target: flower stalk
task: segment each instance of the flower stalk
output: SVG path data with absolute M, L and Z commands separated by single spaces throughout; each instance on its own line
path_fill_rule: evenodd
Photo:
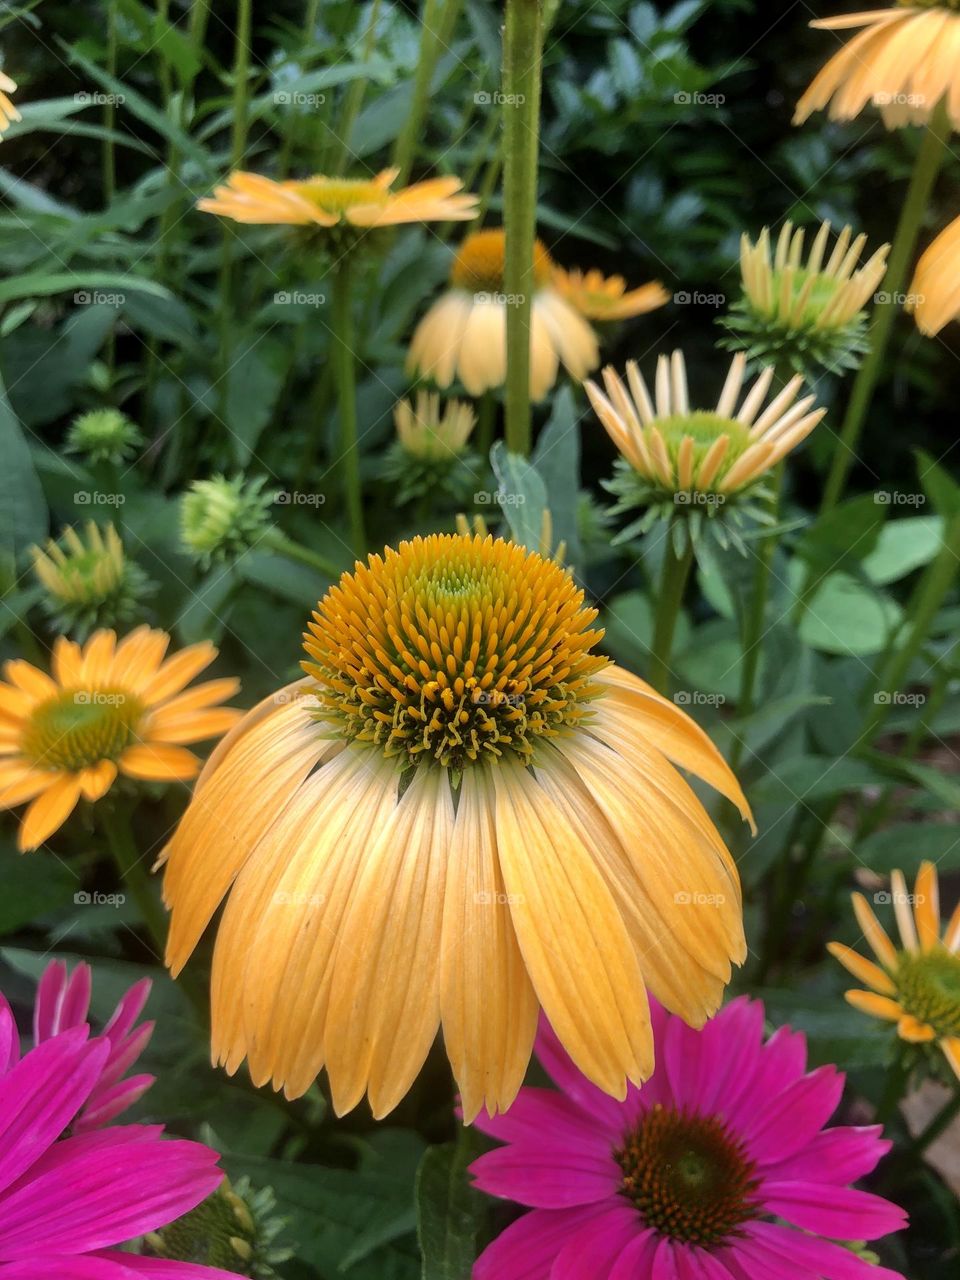
M 340 437 L 340 464 L 351 548 L 358 557 L 363 554 L 366 542 L 363 512 L 357 428 L 355 342 L 351 303 L 352 255 L 348 252 L 338 261 L 333 277 L 332 304 L 332 337 L 331 352 L 338 394 Z
M 527 456 L 532 443 L 530 388 L 531 303 L 534 286 L 533 252 L 535 235 L 543 33 L 541 0 L 507 0 L 503 50 L 503 102 L 504 216 L 506 235 L 505 268 L 505 291 L 510 301 L 506 315 L 507 370 L 505 404 L 505 434 L 508 451 Z
M 677 555 L 671 529 L 668 533 L 655 610 L 653 635 L 648 673 L 649 682 L 661 693 L 668 693 L 671 680 L 670 660 L 676 626 L 685 589 L 694 557 L 693 541 L 687 538 L 683 554 Z

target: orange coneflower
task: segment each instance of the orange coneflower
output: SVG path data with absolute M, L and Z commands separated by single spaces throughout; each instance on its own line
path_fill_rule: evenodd
M 212 680 L 183 693 L 184 686 L 213 661 L 218 651 L 208 642 L 189 646 L 164 661 L 170 636 L 142 625 L 118 643 L 112 630 L 98 630 L 83 647 L 61 635 L 54 643 L 51 675 L 22 660 L 7 661 L 4 670 L 8 683 L 0 682 L 0 810 L 30 802 L 20 826 L 19 849 L 36 849 L 64 823 L 81 797 L 93 802 L 103 797 L 120 773 L 132 778 L 157 781 L 190 780 L 199 771 L 199 759 L 183 745 L 219 736 L 232 727 L 241 713 L 218 705 L 236 691 L 239 682 L 232 678 Z
M 907 300 L 907 309 L 913 313 L 918 328 L 927 336 L 933 337 L 941 331 L 947 323 L 960 315 L 960 217 L 946 227 L 927 248 L 918 262 Z
M 802 124 L 813 111 L 828 107 L 831 120 L 854 119 L 868 102 L 878 107 L 888 128 L 926 122 L 942 99 L 955 129 L 960 123 L 960 14 L 955 3 L 901 2 L 889 7 L 812 21 L 811 27 L 836 31 L 862 29 L 828 61 L 799 100 L 793 123 Z
M 509 1107 L 525 1074 L 541 1005 L 571 1055 L 591 1080 L 616 1097 L 653 1069 L 646 987 L 695 1026 L 717 1009 L 732 966 L 745 955 L 737 870 L 712 821 L 674 764 L 705 779 L 750 815 L 743 793 L 713 744 L 687 716 L 642 681 L 593 652 L 602 634 L 572 577 L 555 562 L 500 538 L 439 534 L 413 539 L 357 565 L 320 601 L 305 637 L 307 679 L 260 704 L 218 747 L 167 850 L 164 895 L 172 911 L 167 960 L 177 975 L 229 890 L 214 957 L 213 1057 L 233 1073 L 247 1057 L 252 1078 L 299 1097 L 326 1065 L 336 1111 L 349 1110 L 368 1092 L 375 1116 L 389 1112 L 410 1088 L 440 1027 L 468 1118 Z
M 892 872 L 890 892 L 877 895 L 877 900 L 892 901 L 902 946 L 897 949 L 861 893 L 851 895 L 858 924 L 879 962 L 878 966 L 852 948 L 839 943 L 827 944 L 832 955 L 869 990 L 854 989 L 846 992 L 846 1000 L 858 1010 L 896 1024 L 899 1038 L 911 1044 L 938 1044 L 953 1071 L 960 1080 L 960 905 L 941 936 L 938 877 L 934 864 L 924 860 L 917 875 L 914 894 L 909 896 L 902 871 Z
M 505 233 L 501 228 L 470 233 L 462 243 L 451 268 L 450 287 L 422 318 L 411 340 L 406 370 L 446 388 L 458 377 L 470 395 L 478 396 L 505 383 L 507 361 L 506 310 L 517 301 L 505 292 Z M 539 402 L 555 383 L 560 364 L 579 382 L 599 363 L 598 337 L 587 319 L 611 320 L 639 314 L 664 304 L 668 295 L 655 283 L 625 294 L 623 281 L 618 276 L 606 281 L 597 271 L 584 276 L 563 271 L 554 264 L 545 246 L 537 239 L 534 249 L 531 331 L 530 395 Z
M 454 176 L 429 179 L 394 191 L 389 189 L 400 171 L 395 168 L 384 170 L 371 179 L 342 178 L 317 175 L 301 180 L 278 181 L 256 174 L 237 170 L 215 189 L 214 196 L 200 199 L 197 208 L 243 223 L 333 227 L 342 222 L 362 229 L 405 223 L 472 219 L 477 213 L 477 196 L 462 191 L 462 182 Z

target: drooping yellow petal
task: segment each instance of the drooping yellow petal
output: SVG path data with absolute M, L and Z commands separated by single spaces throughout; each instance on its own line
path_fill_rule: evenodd
M 19 831 L 18 846 L 21 851 L 29 851 L 38 847 L 61 827 L 73 810 L 80 795 L 80 782 L 74 774 L 64 774 L 49 785 L 32 802 L 24 814 Z
M 895 984 L 881 968 L 851 948 L 836 942 L 829 942 L 827 946 L 828 951 L 855 977 L 878 993 L 889 996 L 895 996 L 896 992 Z
M 921 951 L 927 952 L 940 945 L 940 926 L 939 887 L 936 869 L 932 862 L 924 861 L 921 865 L 915 883 L 914 917 Z
M 862 894 L 855 891 L 851 899 L 857 921 L 868 943 L 881 963 L 889 972 L 895 972 L 898 964 L 896 950 L 887 933 L 877 919 L 873 911 Z
M 116 778 L 118 772 L 116 764 L 109 760 L 102 760 L 96 765 L 87 767 L 80 772 L 79 779 L 82 794 L 85 799 L 92 802 L 99 800 L 109 790 Z

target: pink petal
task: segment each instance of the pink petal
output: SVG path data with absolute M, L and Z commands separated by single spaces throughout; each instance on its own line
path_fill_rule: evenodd
M 501 1141 L 537 1151 L 547 1135 L 551 1142 L 584 1149 L 609 1157 L 614 1144 L 608 1135 L 599 1131 L 592 1117 L 565 1094 L 550 1089 L 524 1087 L 508 1110 L 493 1117 L 483 1110 L 474 1122 L 478 1129 Z
M 551 1267 L 558 1253 L 575 1233 L 604 1210 L 595 1206 L 558 1211 L 534 1210 L 523 1215 L 486 1248 L 474 1265 L 472 1280 L 549 1280 Z
M 151 1021 L 144 1023 L 125 1039 L 118 1042 L 111 1039 L 112 1051 L 103 1074 L 101 1084 L 111 1084 L 116 1083 L 141 1055 L 152 1035 L 156 1023 Z
M 83 1027 L 63 1033 L 31 1050 L 0 1082 L 0 1192 L 4 1191 L 36 1161 L 65 1130 L 89 1095 L 98 1077 L 108 1049 L 106 1042 L 87 1041 L 87 1029 Z
M 87 1023 L 92 989 L 92 977 L 90 967 L 85 963 L 79 963 L 75 969 L 64 991 L 59 1005 L 56 1028 L 57 1032 Z
M 819 1132 L 801 1151 L 765 1169 L 765 1176 L 772 1180 L 821 1182 L 825 1184 L 845 1186 L 858 1180 L 873 1171 L 879 1161 L 890 1149 L 892 1144 L 881 1137 L 881 1126 L 841 1126 Z
M 217 1154 L 198 1143 L 162 1140 L 155 1131 L 139 1125 L 72 1137 L 56 1143 L 34 1164 L 29 1173 L 0 1198 L 0 1259 L 14 1261 L 48 1249 L 61 1249 L 67 1239 L 72 1252 L 86 1252 L 109 1247 L 161 1227 L 195 1207 L 221 1183 L 224 1174 L 216 1166 Z
M 116 1260 L 91 1256 L 58 1256 L 44 1255 L 10 1263 L 0 1264 L 0 1280 L 135 1280 L 134 1274 L 123 1264 L 130 1255 L 116 1255 Z
M 820 1240 L 772 1223 L 751 1223 L 746 1229 L 754 1239 L 763 1243 L 771 1254 L 795 1264 L 810 1268 L 810 1274 L 828 1280 L 905 1280 L 902 1275 L 887 1268 L 870 1264 L 849 1251 L 829 1241 Z M 858 1239 L 863 1237 L 852 1236 L 844 1238 Z M 804 1280 L 794 1271 L 799 1280 Z
M 662 1280 L 662 1275 L 653 1269 L 655 1257 L 661 1238 L 653 1229 L 644 1229 L 625 1249 L 609 1272 L 608 1280 L 638 1280 L 642 1277 L 646 1280 L 652 1280 L 656 1276 L 658 1280 Z
M 542 1141 L 538 1148 L 526 1144 L 501 1147 L 480 1157 L 469 1167 L 479 1190 L 534 1208 L 562 1209 L 595 1203 L 616 1196 L 622 1177 L 620 1169 L 608 1153 L 571 1148 L 555 1141 L 552 1134 L 550 1139 Z
M 131 1277 L 149 1276 L 156 1280 L 238 1280 L 237 1274 L 216 1268 L 188 1263 L 121 1254 L 112 1255 L 108 1251 L 96 1256 L 106 1259 L 114 1257 L 121 1262 Z
M 102 1089 L 102 1082 L 94 1091 L 84 1109 L 73 1125 L 74 1134 L 89 1132 L 106 1125 L 119 1116 L 143 1096 L 156 1080 L 155 1076 L 143 1074 L 119 1082 L 108 1089 Z
M 702 1052 L 703 1046 L 702 1034 L 689 1027 L 677 1016 L 669 1018 L 664 1041 L 657 1045 L 657 1055 L 662 1055 L 668 1078 L 673 1102 L 679 1109 L 698 1110 L 701 1091 L 701 1070 L 704 1065 Z
M 796 1260 L 786 1258 L 770 1249 L 765 1242 L 745 1234 L 730 1244 L 717 1250 L 717 1255 L 735 1276 L 745 1275 L 751 1279 L 761 1277 L 765 1280 L 821 1280 L 817 1274 L 805 1267 L 801 1267 Z
M 146 1004 L 152 987 L 152 980 L 144 978 L 131 987 L 123 997 L 104 1029 L 103 1034 L 115 1042 L 118 1042 L 128 1035 Z
M 636 1211 L 625 1206 L 609 1209 L 572 1235 L 557 1256 L 550 1273 L 550 1280 L 606 1280 L 610 1270 L 621 1254 L 636 1237 L 647 1233 Z
M 704 1248 L 693 1246 L 677 1245 L 676 1250 L 676 1261 L 680 1280 L 735 1280 L 735 1275 L 720 1259 L 716 1253 Z M 775 1280 L 774 1276 L 767 1275 L 764 1280 Z M 791 1280 L 797 1280 L 794 1276 Z
M 4 1076 L 15 1066 L 19 1059 L 19 1033 L 14 1016 L 4 996 L 0 992 L 0 1077 Z
M 54 960 L 45 969 L 39 982 L 34 1005 L 34 1043 L 39 1044 L 56 1034 L 58 1013 L 67 979 L 67 966 L 62 960 Z
M 907 1222 L 906 1213 L 896 1205 L 872 1194 L 854 1189 L 798 1181 L 765 1183 L 762 1189 L 765 1210 L 803 1229 L 832 1239 L 851 1240 L 871 1240 L 903 1228 Z
M 719 1109 L 738 1131 L 755 1119 L 758 1105 L 781 1094 L 784 1088 L 804 1075 L 806 1068 L 806 1040 L 802 1033 L 794 1032 L 789 1027 L 780 1027 L 761 1048 L 754 1073 L 741 1092 L 727 1100 L 719 1099 Z
M 740 1131 L 754 1160 L 761 1164 L 778 1162 L 802 1150 L 824 1126 L 839 1104 L 844 1085 L 844 1076 L 831 1066 L 825 1066 L 785 1086 L 769 1099 L 757 1097 L 754 1120 L 742 1126 Z
M 699 1108 L 702 1114 L 722 1113 L 727 1115 L 738 1099 L 749 1091 L 760 1063 L 764 1029 L 764 1007 L 760 1001 L 739 997 L 728 1004 L 706 1024 L 700 1034 L 704 1046 L 703 1055 L 707 1069 L 702 1074 Z

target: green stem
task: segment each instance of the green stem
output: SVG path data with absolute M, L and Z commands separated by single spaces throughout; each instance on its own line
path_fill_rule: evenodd
M 360 474 L 360 459 L 357 435 L 356 377 L 352 305 L 352 269 L 351 256 L 348 251 L 340 260 L 334 272 L 332 306 L 332 362 L 334 366 L 338 392 L 339 408 L 341 467 L 351 546 L 358 558 L 363 556 L 366 544 Z
M 333 169 L 334 174 L 342 174 L 347 164 L 354 124 L 363 104 L 368 81 L 366 77 L 359 77 L 352 81 L 347 92 L 339 133 L 339 150 Z M 368 61 L 373 52 L 380 9 L 380 0 L 373 0 L 361 55 L 364 61 Z
M 666 546 L 655 610 L 653 635 L 648 672 L 649 682 L 661 693 L 668 694 L 671 675 L 670 660 L 675 629 L 694 554 L 692 541 L 688 538 L 686 548 L 682 556 L 678 557 L 674 549 L 671 525 L 667 533 Z
M 481 396 L 477 408 L 477 424 L 475 437 L 477 448 L 486 463 L 489 459 L 490 450 L 493 443 L 497 404 L 492 392 L 488 390 Z
M 110 0 L 107 7 L 107 36 L 106 67 L 110 76 L 116 79 L 118 48 L 117 21 L 117 0 Z M 116 189 L 115 145 L 113 138 L 104 138 L 103 155 L 103 177 L 105 206 L 112 202 Z M 107 95 L 107 100 L 104 105 L 103 120 L 104 128 L 112 132 L 115 128 L 116 114 L 116 104 L 113 95 Z
M 421 19 L 421 41 L 410 106 L 402 128 L 396 139 L 392 162 L 399 170 L 397 184 L 403 186 L 410 175 L 428 106 L 432 79 L 450 20 L 446 11 L 459 8 L 459 0 L 424 0 Z
M 948 1129 L 960 1113 L 960 1088 L 957 1088 L 941 1109 L 911 1142 L 908 1149 L 910 1154 L 914 1156 L 919 1156 Z
M 537 197 L 537 177 L 543 34 L 541 0 L 507 0 L 503 47 L 504 132 L 503 137 L 505 253 L 504 289 L 508 299 L 506 324 L 507 370 L 505 401 L 505 434 L 508 451 L 528 455 L 532 443 L 530 389 L 531 308 L 534 285 L 533 262 Z
M 755 687 L 762 647 L 772 565 L 777 543 L 776 534 L 769 534 L 761 541 L 754 578 L 753 590 L 743 629 L 739 696 L 737 704 L 737 718 L 742 724 L 752 713 L 755 703 Z M 775 469 L 769 512 L 775 521 L 779 515 L 785 465 L 782 460 Z M 731 768 L 736 769 L 742 757 L 745 741 L 741 733 L 733 741 L 730 756 Z
M 290 559 L 308 566 L 317 570 L 326 577 L 336 581 L 341 575 L 341 570 L 331 560 L 316 552 L 289 538 L 276 528 L 271 528 L 263 538 L 260 545 L 268 550 L 272 550 Z
M 247 114 L 252 18 L 252 0 L 237 0 L 234 58 L 232 71 L 233 93 L 232 97 L 231 170 L 239 168 L 245 151 L 247 136 Z M 231 246 L 236 236 L 224 222 L 222 233 L 222 253 L 218 292 L 220 303 L 220 404 L 222 417 L 225 409 L 231 328 L 233 320 Z
M 882 1095 L 876 1111 L 875 1122 L 882 1125 L 887 1123 L 892 1118 L 903 1095 L 910 1075 L 910 1069 L 902 1053 L 891 1064 L 888 1070 Z
M 915 589 L 908 607 L 908 628 L 905 642 L 897 649 L 895 637 L 882 663 L 874 688 L 874 694 L 885 693 L 891 695 L 900 689 L 907 678 L 910 667 L 925 643 L 931 626 L 956 576 L 960 555 L 960 514 L 948 518 L 939 553 L 925 571 Z M 890 695 L 884 700 L 874 699 L 866 720 L 861 738 L 862 745 L 869 746 L 887 718 L 894 704 Z
M 151 940 L 158 960 L 163 963 L 167 934 L 167 916 L 137 848 L 134 838 L 129 807 L 119 800 L 108 799 L 96 808 L 107 843 L 124 885 L 134 899 Z
M 858 442 L 881 370 L 895 319 L 899 311 L 897 296 L 903 292 L 927 204 L 943 161 L 951 127 L 944 102 L 940 102 L 932 115 L 916 160 L 905 202 L 901 211 L 883 286 L 889 301 L 875 304 L 870 331 L 870 350 L 856 377 L 824 490 L 821 511 L 828 511 L 834 507 L 842 495 Z

